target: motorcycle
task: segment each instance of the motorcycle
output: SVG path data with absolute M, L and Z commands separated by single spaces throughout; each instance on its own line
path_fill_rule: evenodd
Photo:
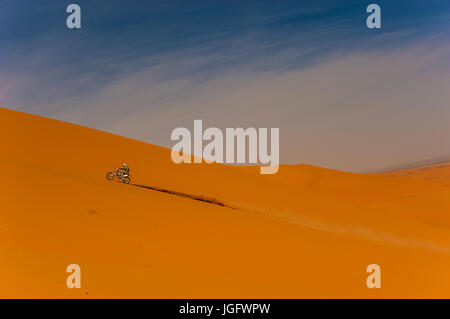
M 116 175 L 117 180 L 118 179 L 120 179 L 124 182 L 122 183 L 129 184 L 130 182 L 130 175 L 127 173 L 123 172 L 118 169 L 117 169 L 113 172 L 108 172 L 106 176 L 108 180 L 113 180 Z

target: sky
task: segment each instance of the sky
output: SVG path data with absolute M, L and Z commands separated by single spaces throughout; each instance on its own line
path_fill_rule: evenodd
M 437 0 L 341 1 L 124 1 L 0 0 L 0 106 L 83 125 L 166 147 L 172 147 L 171 131 L 179 126 L 193 129 L 193 119 L 202 119 L 204 127 L 280 128 L 280 162 L 289 164 L 306 163 L 348 171 L 363 172 L 450 155 L 450 1 Z M 67 17 L 66 8 L 71 2 L 80 5 L 82 13 L 82 29 L 67 29 L 65 22 Z M 381 8 L 381 29 L 367 29 L 366 6 L 376 2 Z

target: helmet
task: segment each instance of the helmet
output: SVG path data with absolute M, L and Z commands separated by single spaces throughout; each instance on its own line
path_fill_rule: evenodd
M 127 164 L 125 163 L 122 165 L 125 167 L 127 167 Z

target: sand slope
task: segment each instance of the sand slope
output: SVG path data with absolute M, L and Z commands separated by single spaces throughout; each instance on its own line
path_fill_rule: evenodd
M 0 185 L 3 200 L 0 212 L 0 297 L 17 298 L 52 297 L 56 298 L 147 297 L 168 298 L 255 297 L 274 298 L 329 297 L 450 297 L 450 177 L 448 165 L 435 166 L 419 172 L 375 174 L 354 174 L 305 165 L 283 165 L 276 175 L 259 175 L 259 168 L 201 164 L 176 165 L 171 162 L 169 150 L 96 130 L 0 108 L 0 133 L 2 144 L 0 163 L 8 173 Z M 183 194 L 183 196 L 105 180 L 105 173 L 126 161 L 132 170 L 132 183 Z M 66 288 L 66 266 L 73 263 L 80 264 L 82 272 L 82 289 Z M 382 289 L 366 288 L 366 265 L 378 263 L 382 269 Z M 216 201 L 224 206 L 192 199 L 188 196 Z

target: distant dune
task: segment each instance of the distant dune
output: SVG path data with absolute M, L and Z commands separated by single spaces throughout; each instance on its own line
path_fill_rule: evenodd
M 450 155 L 448 156 L 443 156 L 431 159 L 420 161 L 418 161 L 406 164 L 401 165 L 397 165 L 374 171 L 375 173 L 396 171 L 407 170 L 422 168 L 433 166 L 437 166 L 444 165 L 450 163 Z
M 4 174 L 0 189 L 3 199 L 0 215 L 0 298 L 280 298 L 370 298 L 415 297 L 450 298 L 450 168 L 448 164 L 418 169 L 379 174 L 355 174 L 307 165 L 282 165 L 276 175 L 259 175 L 259 167 L 194 164 L 176 165 L 171 162 L 170 150 L 100 131 L 46 118 L 0 108 L 1 164 Z M 131 185 L 106 180 L 105 173 L 126 162 L 131 169 Z M 382 272 L 382 289 L 366 288 L 366 266 L 373 263 L 380 264 Z M 82 289 L 66 288 L 66 266 L 73 263 L 80 265 L 82 273 Z

